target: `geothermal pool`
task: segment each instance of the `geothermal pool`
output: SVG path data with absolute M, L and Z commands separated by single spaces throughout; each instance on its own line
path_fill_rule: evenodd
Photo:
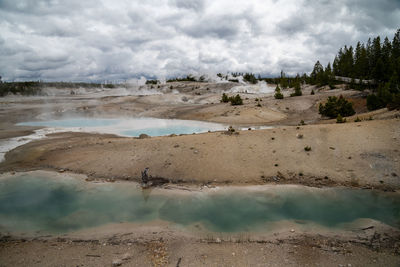
M 270 186 L 216 189 L 205 192 L 179 192 L 165 189 L 143 190 L 130 183 L 108 183 L 98 184 L 85 182 L 79 179 L 59 174 L 43 172 L 32 172 L 13 175 L 3 175 L 0 179 L 0 232 L 49 233 L 63 233 L 112 223 L 129 222 L 144 223 L 159 220 L 168 222 L 179 227 L 185 227 L 200 223 L 207 231 L 231 233 L 257 231 L 272 231 L 268 224 L 290 221 L 296 224 L 311 225 L 340 229 L 347 223 L 351 223 L 363 218 L 373 219 L 398 228 L 400 224 L 400 195 L 396 193 L 387 193 L 364 190 L 337 188 L 319 189 L 300 186 Z
M 169 119 L 145 118 L 97 118 L 78 117 L 74 118 L 67 118 L 55 120 L 23 122 L 16 124 L 22 126 L 38 126 L 56 128 L 63 128 L 67 131 L 80 131 L 89 132 L 110 133 L 125 136 L 138 136 L 141 134 L 146 134 L 150 136 L 161 136 L 173 134 L 185 134 L 200 133 L 210 131 L 215 131 L 227 129 L 226 125 L 198 121 Z

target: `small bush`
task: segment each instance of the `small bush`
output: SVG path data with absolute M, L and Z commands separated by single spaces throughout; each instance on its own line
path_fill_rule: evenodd
M 290 94 L 291 97 L 297 96 L 301 96 L 302 95 L 301 86 L 300 88 L 300 83 L 296 83 L 295 88 L 295 89 L 294 93 Z
M 231 102 L 231 105 L 243 105 L 243 101 L 239 94 L 238 94 L 234 97 L 229 97 L 229 101 Z
M 353 108 L 352 103 L 348 102 L 342 95 L 338 98 L 335 96 L 328 97 L 328 101 L 325 105 L 321 104 L 319 106 L 319 113 L 324 116 L 326 116 L 330 118 L 336 118 L 339 114 L 344 117 L 354 115 L 355 113 L 354 109 Z
M 279 85 L 277 85 L 275 90 L 275 94 L 274 95 L 275 99 L 283 99 L 284 97 L 280 90 Z
M 313 89 L 312 88 L 311 95 L 315 95 L 315 93 Z
M 222 97 L 220 102 L 225 103 L 229 102 L 229 100 L 228 96 L 224 93 L 223 92 Z
M 305 148 L 304 146 L 304 150 L 308 152 L 312 150 L 310 146 L 306 146 Z
M 303 119 L 302 121 L 301 119 L 300 124 L 301 125 L 306 125 L 306 124 Z
M 345 123 L 346 121 L 345 117 L 343 120 L 343 118 L 339 113 L 336 120 L 336 123 Z

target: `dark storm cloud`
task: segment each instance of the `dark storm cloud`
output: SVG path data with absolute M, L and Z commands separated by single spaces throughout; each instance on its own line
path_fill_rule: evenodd
M 326 65 L 342 45 L 354 45 L 359 40 L 364 41 L 377 35 L 392 37 L 400 19 L 400 2 L 396 0 L 373 1 L 369 0 L 330 1 L 292 0 L 273 1 L 255 0 L 251 1 L 171 0 L 124 1 L 110 0 L 99 1 L 89 0 L 84 1 L 78 0 L 0 0 L 0 74 L 5 79 L 90 80 L 122 80 L 140 76 L 161 77 L 207 72 L 250 71 L 271 75 L 278 74 L 282 69 L 291 74 L 310 71 L 317 59 Z

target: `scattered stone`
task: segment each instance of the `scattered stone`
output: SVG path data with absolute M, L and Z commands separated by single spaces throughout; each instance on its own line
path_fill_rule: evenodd
M 141 139 L 151 138 L 150 137 L 150 136 L 146 134 L 140 134 L 138 138 Z
M 175 144 L 174 147 L 174 148 L 178 148 L 179 146 L 179 144 Z
M 61 173 L 65 172 L 65 170 L 63 169 L 59 169 L 58 172 Z
M 122 258 L 122 260 L 126 261 L 127 260 L 131 259 L 132 255 L 129 253 L 125 253 Z
M 121 266 L 122 265 L 122 261 L 119 259 L 114 260 L 112 262 L 112 266 Z
M 235 256 L 235 252 L 232 252 L 232 256 Z
M 221 243 L 221 239 L 220 238 L 216 238 L 216 243 Z
M 397 177 L 398 175 L 394 172 L 390 174 L 394 177 Z
M 302 139 L 303 138 L 303 134 L 298 134 L 300 133 L 296 134 L 296 136 L 298 139 Z
M 194 150 L 193 152 L 194 154 L 198 154 L 200 152 L 198 150 Z
M 329 147 L 329 149 L 334 150 L 336 149 L 333 147 Z
M 292 233 L 296 231 L 293 229 L 291 229 L 290 232 L 292 232 Z

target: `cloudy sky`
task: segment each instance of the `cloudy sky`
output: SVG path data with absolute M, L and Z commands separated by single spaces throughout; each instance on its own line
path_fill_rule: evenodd
M 309 72 L 318 58 L 325 65 L 332 60 L 339 48 L 346 44 L 354 45 L 359 40 L 364 41 L 377 35 L 392 37 L 400 23 L 400 0 L 323 0 L 319 1 L 301 0 L 111 0 L 0 0 L 0 74 L 4 80 L 45 80 L 86 81 L 122 80 L 143 76 L 171 77 L 193 73 L 211 73 L 233 71 L 260 73 L 265 76 L 277 75 L 281 69 L 290 74 Z

